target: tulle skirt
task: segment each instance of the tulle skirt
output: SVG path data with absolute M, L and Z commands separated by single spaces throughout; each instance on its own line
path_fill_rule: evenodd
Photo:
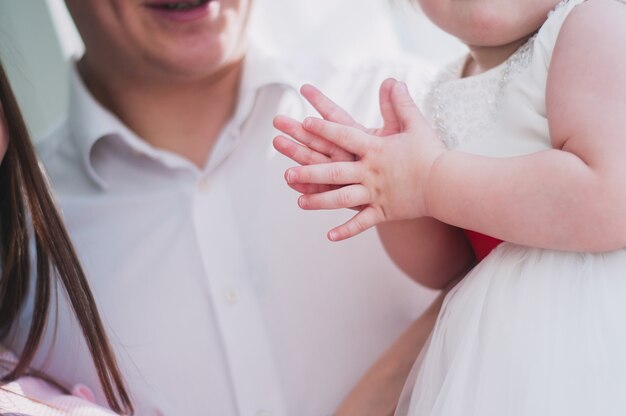
M 549 415 L 565 416 L 626 415 L 626 250 L 601 254 L 575 253 L 529 248 L 504 242 L 465 277 L 447 296 L 430 339 L 423 351 L 407 384 L 397 412 L 398 416 L 530 416 Z

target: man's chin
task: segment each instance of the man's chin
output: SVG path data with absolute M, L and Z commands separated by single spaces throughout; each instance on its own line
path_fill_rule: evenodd
M 222 54 L 216 54 L 208 57 L 206 56 L 195 57 L 197 56 L 182 56 L 177 59 L 169 60 L 166 62 L 161 61 L 158 65 L 157 73 L 157 77 L 168 83 L 177 82 L 191 82 L 205 80 L 218 76 L 220 73 L 227 72 L 231 66 L 241 60 L 241 57 L 229 56 Z

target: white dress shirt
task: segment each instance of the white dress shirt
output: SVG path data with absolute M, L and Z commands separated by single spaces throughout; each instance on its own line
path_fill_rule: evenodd
M 297 194 L 285 185 L 283 171 L 294 164 L 271 148 L 273 115 L 283 112 L 299 119 L 313 112 L 297 94 L 299 84 L 312 81 L 367 125 L 378 124 L 377 89 L 383 78 L 394 74 L 422 92 L 431 70 L 421 62 L 372 63 L 349 69 L 317 63 L 290 69 L 253 48 L 246 59 L 238 110 L 222 133 L 206 169 L 200 169 L 176 154 L 149 146 L 94 99 L 74 71 L 72 77 L 69 119 L 40 143 L 40 153 L 87 274 L 105 324 L 140 415 L 329 416 L 381 352 L 424 310 L 433 295 L 401 274 L 387 258 L 373 231 L 344 243 L 330 243 L 325 237 L 327 230 L 348 218 L 352 212 L 305 212 L 296 207 Z M 54 344 L 51 327 L 35 363 L 65 384 L 84 383 L 98 391 L 97 377 L 75 320 L 69 316 L 64 296 L 60 296 Z

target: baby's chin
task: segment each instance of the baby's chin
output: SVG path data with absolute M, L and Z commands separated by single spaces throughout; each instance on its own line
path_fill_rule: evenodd
M 455 34 L 460 41 L 471 48 L 482 48 L 507 49 L 511 47 L 519 46 L 535 34 L 542 25 L 536 25 L 528 26 L 522 27 L 494 27 L 488 30 L 483 30 L 475 28 Z
M 529 38 L 544 24 L 550 11 L 558 4 L 558 0 L 513 0 L 509 2 L 495 1 L 470 1 L 457 9 L 449 9 L 446 15 L 440 17 L 440 27 L 466 44 L 479 47 L 500 47 L 510 45 Z

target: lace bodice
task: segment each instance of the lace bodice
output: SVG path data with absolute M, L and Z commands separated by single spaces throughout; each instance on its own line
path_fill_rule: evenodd
M 548 69 L 559 31 L 570 11 L 586 0 L 564 0 L 557 5 L 539 31 L 502 64 L 476 76 L 461 78 L 467 59 L 460 60 L 452 64 L 437 77 L 425 103 L 425 112 L 448 147 L 472 153 L 498 157 L 517 156 L 551 148 L 546 110 L 545 95 Z M 626 0 L 616 0 L 623 4 Z
M 489 130 L 497 119 L 508 82 L 519 72 L 528 66 L 532 52 L 532 42 L 533 38 L 516 51 L 512 56 L 499 66 L 479 75 L 467 78 L 461 78 L 467 59 L 465 58 L 455 63 L 442 72 L 436 80 L 430 93 L 427 97 L 426 106 L 428 114 L 439 131 L 443 140 L 449 148 L 456 148 L 461 144 L 478 138 Z

